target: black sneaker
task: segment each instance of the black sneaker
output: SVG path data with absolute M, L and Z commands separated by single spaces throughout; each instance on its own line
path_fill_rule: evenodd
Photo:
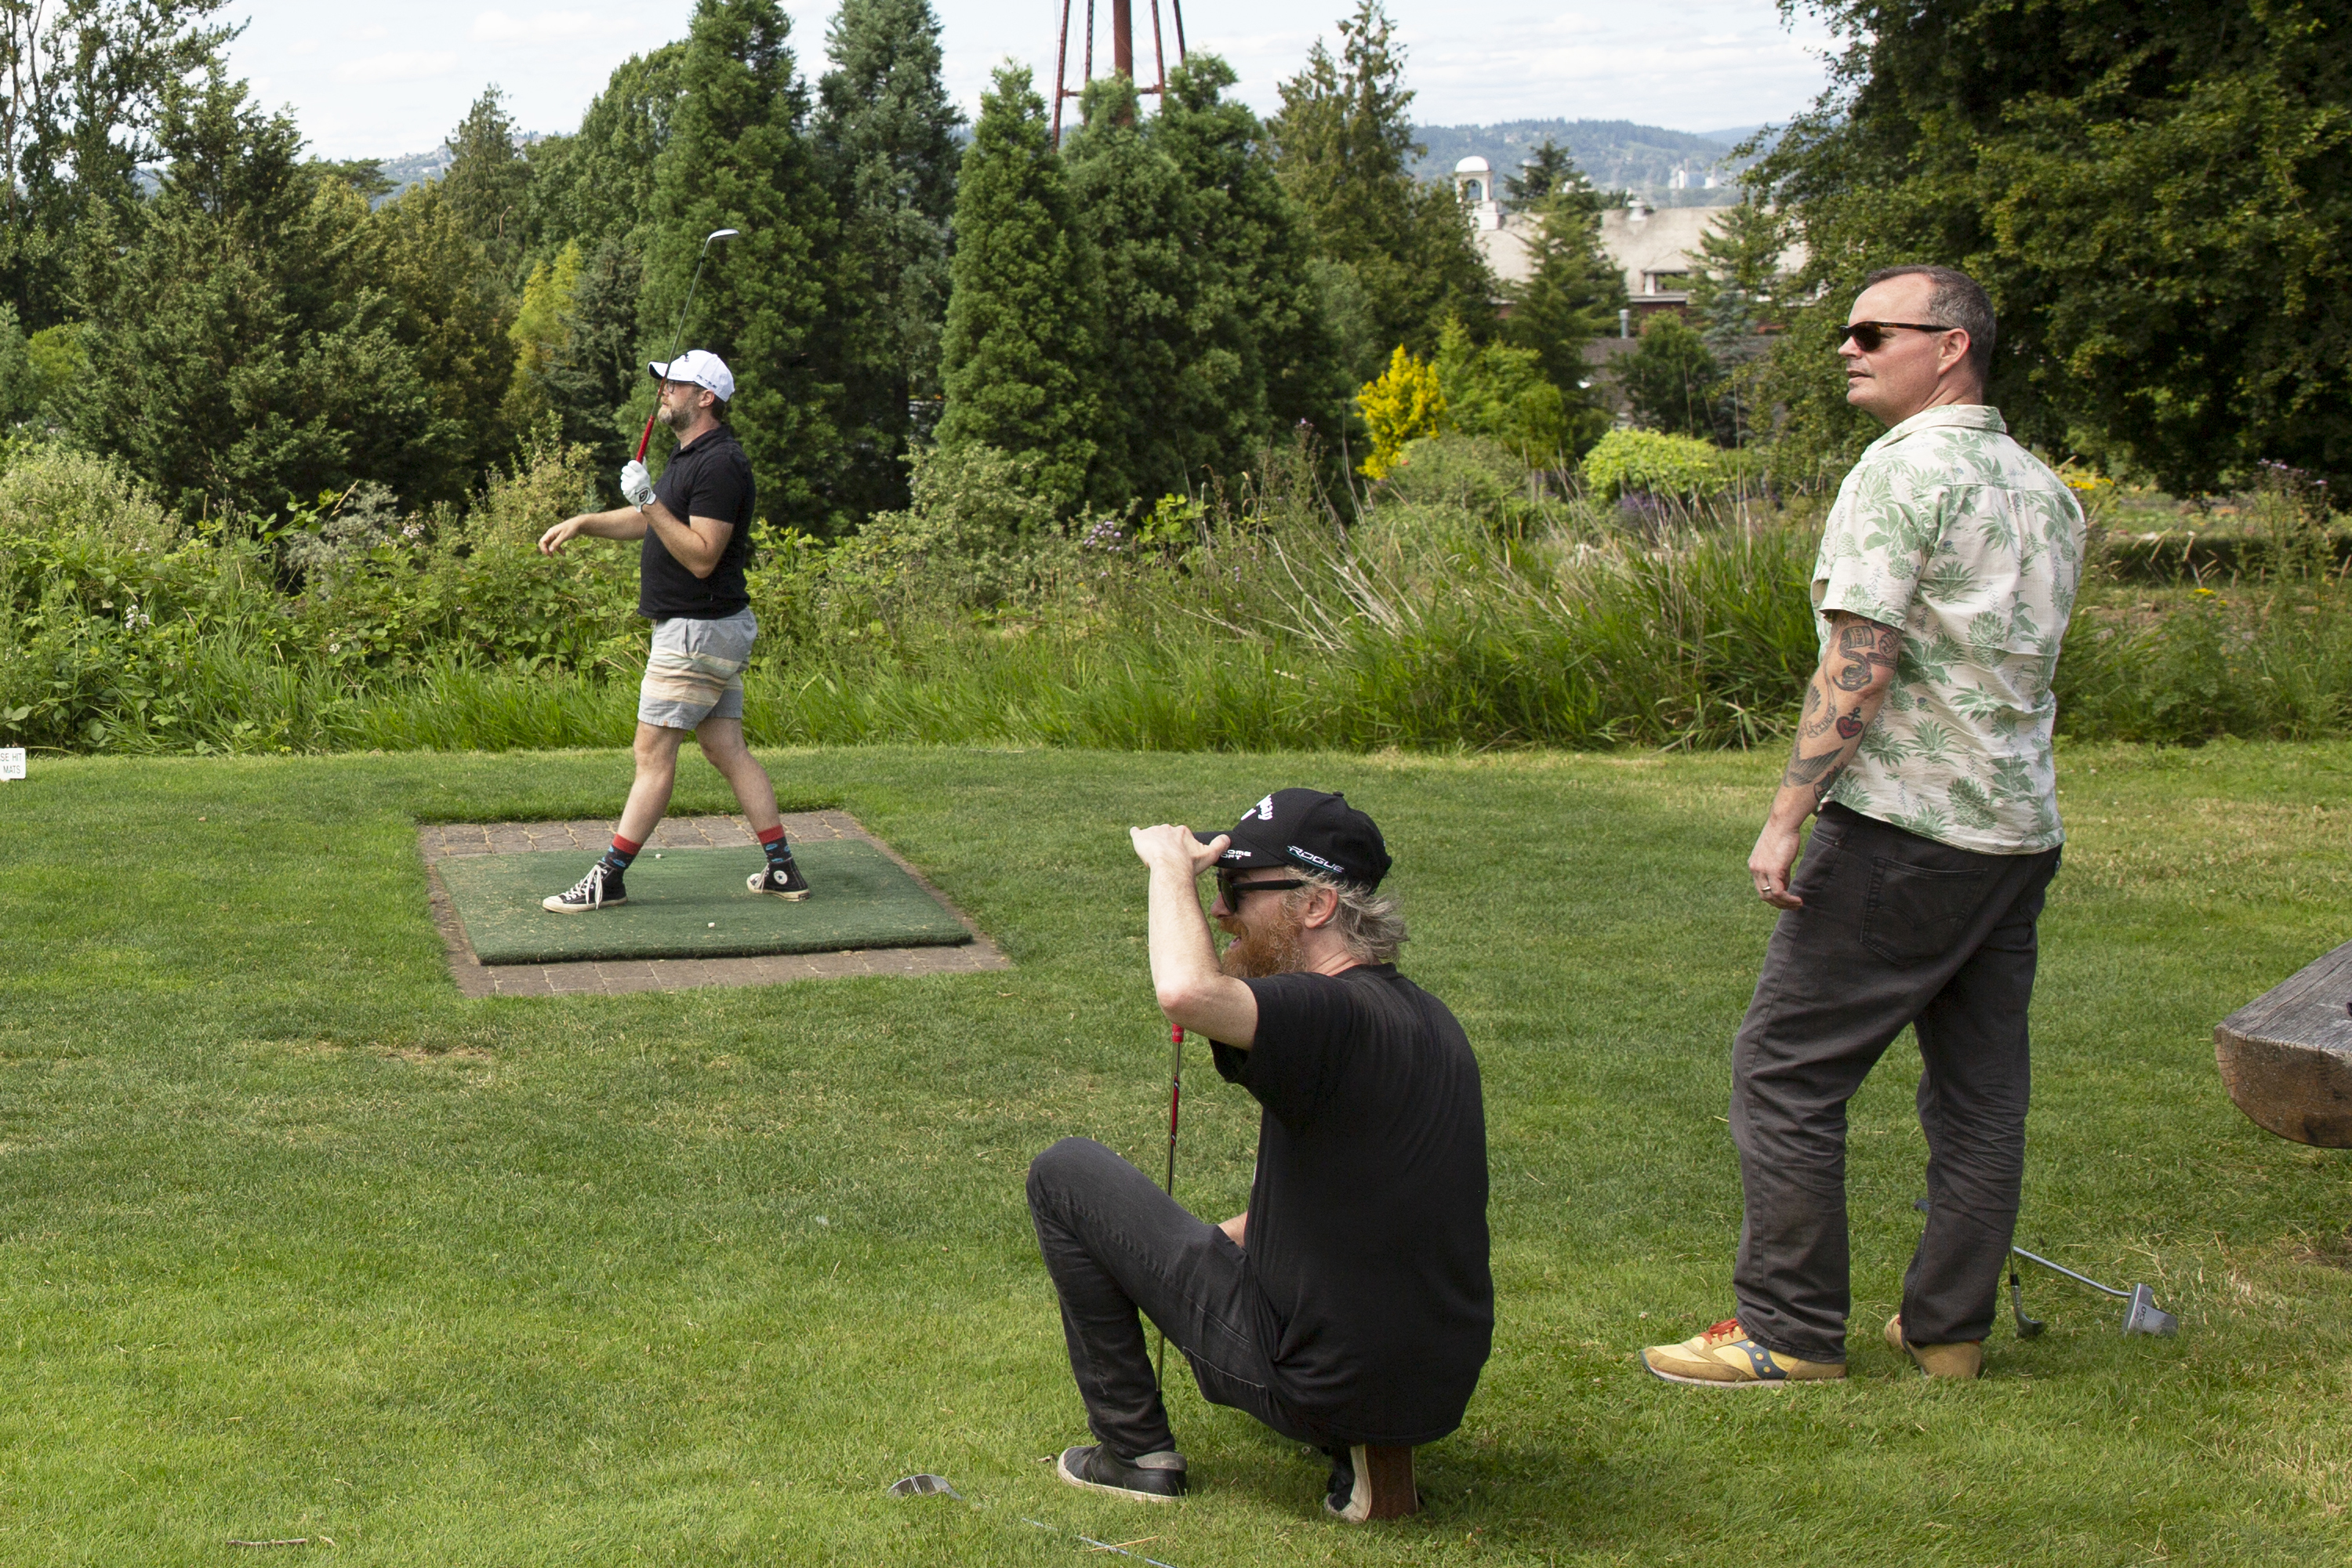
M 779 872 L 772 867 L 750 877 L 747 883 L 751 890 L 796 901 L 807 899 L 813 889 L 801 872 L 794 858 L 787 856 L 782 871 Z
M 1144 1500 L 1171 1500 L 1187 1493 L 1189 1486 L 1183 1457 L 1171 1450 L 1143 1455 L 1131 1463 L 1118 1459 L 1103 1446 L 1072 1447 L 1062 1453 L 1056 1467 L 1058 1477 L 1070 1485 Z
M 551 912 L 582 912 L 623 905 L 626 900 L 623 873 L 609 867 L 600 860 L 567 892 L 544 898 L 541 908 Z

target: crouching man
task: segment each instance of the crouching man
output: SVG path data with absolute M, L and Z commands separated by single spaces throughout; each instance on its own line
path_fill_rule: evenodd
M 1026 1189 L 1042 1254 L 1057 1291 L 1070 1361 L 1097 1444 L 1066 1450 L 1057 1471 L 1070 1484 L 1140 1499 L 1173 1499 L 1189 1489 L 1138 1312 L 1150 1318 L 1186 1359 L 1204 1399 L 1240 1410 L 1333 1459 L 1326 1507 L 1346 1518 L 1364 1516 L 1354 1469 L 1364 1447 L 1410 1449 L 1455 1429 L 1490 1351 L 1493 1320 L 1483 1105 L 1477 1064 L 1461 1027 L 1444 1005 L 1398 973 L 1393 959 L 1405 933 L 1393 900 L 1376 892 L 1391 862 L 1374 822 L 1339 795 L 1288 788 L 1262 799 L 1231 833 L 1211 837 L 1170 825 L 1132 830 L 1133 847 L 1149 869 L 1149 948 L 1157 999 L 1171 1023 L 1210 1038 L 1218 1072 L 1262 1104 L 1258 1157 L 1248 1210 L 1218 1226 L 1194 1218 L 1138 1169 L 1097 1142 L 1067 1138 L 1033 1162 Z M 1196 892 L 1197 878 L 1214 868 L 1216 922 L 1234 939 L 1220 959 Z

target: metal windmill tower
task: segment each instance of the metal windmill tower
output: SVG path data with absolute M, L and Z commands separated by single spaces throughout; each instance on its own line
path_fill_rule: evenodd
M 1053 132 L 1055 144 L 1058 146 L 1062 126 L 1063 100 L 1081 97 L 1086 82 L 1092 80 L 1096 26 L 1096 0 L 1086 0 L 1082 76 L 1078 88 L 1066 86 L 1070 44 L 1070 26 L 1074 0 L 1062 0 L 1060 34 L 1057 50 Z M 1134 79 L 1132 0 L 1110 0 L 1110 20 L 1112 67 L 1115 73 Z M 1145 0 L 1150 6 L 1156 75 L 1154 85 L 1139 87 L 1139 92 L 1164 95 L 1166 88 L 1165 59 L 1158 0 Z M 1187 55 L 1180 0 L 1168 0 L 1173 22 L 1180 65 Z

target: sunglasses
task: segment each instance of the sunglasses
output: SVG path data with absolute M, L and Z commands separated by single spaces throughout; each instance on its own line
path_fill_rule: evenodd
M 1221 868 L 1215 872 L 1215 883 L 1220 899 L 1227 910 L 1238 910 L 1241 896 L 1254 891 L 1286 891 L 1308 886 L 1305 880 L 1297 879 L 1249 882 L 1239 881 L 1239 873 Z
M 1845 324 L 1840 331 L 1840 343 L 1851 339 L 1864 353 L 1876 352 L 1885 342 L 1888 332 L 1895 330 L 1906 330 L 1939 333 L 1958 329 L 1940 325 L 1888 321 L 1860 321 Z

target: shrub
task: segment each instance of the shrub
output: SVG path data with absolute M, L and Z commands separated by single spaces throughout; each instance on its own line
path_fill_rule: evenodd
M 1604 500 L 1614 501 L 1630 492 L 1694 503 L 1726 489 L 1728 478 L 1724 454 L 1705 440 L 1646 431 L 1615 430 L 1603 437 L 1584 459 L 1580 470 L 1590 489 Z
M 1383 375 L 1361 387 L 1355 401 L 1372 441 L 1372 448 L 1359 471 L 1376 481 L 1386 477 L 1406 443 L 1440 433 L 1447 411 L 1444 394 L 1433 367 L 1398 345 Z

